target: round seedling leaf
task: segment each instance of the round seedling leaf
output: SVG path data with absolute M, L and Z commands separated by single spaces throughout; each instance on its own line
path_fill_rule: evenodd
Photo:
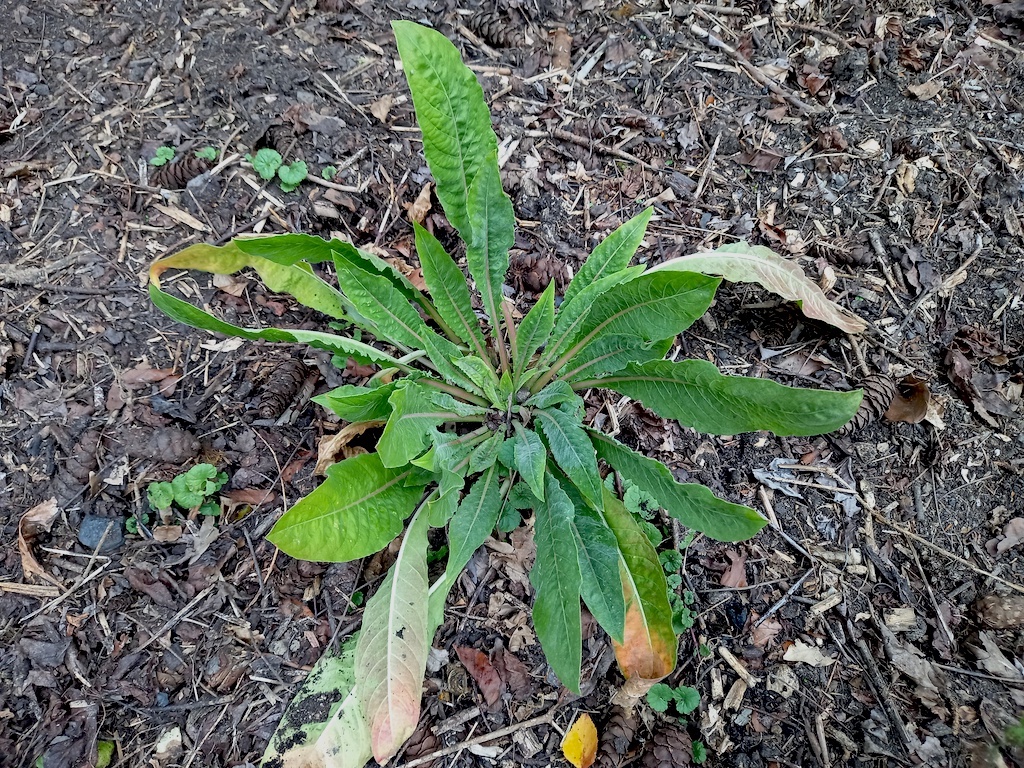
M 175 153 L 173 148 L 166 146 L 162 146 L 157 149 L 153 158 L 149 161 L 152 166 L 157 167 L 165 165 L 174 158 Z
M 262 148 L 255 155 L 248 158 L 261 178 L 268 181 L 273 179 L 278 170 L 282 164 L 282 158 L 279 152 L 273 149 L 267 148 Z
M 277 173 L 280 183 L 281 189 L 286 192 L 290 192 L 297 188 L 308 176 L 308 168 L 304 161 L 299 160 L 290 164 L 282 165 L 277 169 Z

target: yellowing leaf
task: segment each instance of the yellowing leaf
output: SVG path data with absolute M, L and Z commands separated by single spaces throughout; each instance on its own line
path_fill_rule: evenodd
M 749 245 L 743 241 L 707 251 L 671 259 L 648 271 L 687 271 L 720 276 L 732 282 L 754 282 L 785 299 L 800 302 L 802 311 L 806 316 L 820 320 L 849 333 L 859 333 L 867 327 L 864 321 L 828 299 L 819 287 L 807 277 L 795 262 L 785 259 L 766 247 Z
M 595 726 L 591 718 L 587 713 L 583 713 L 576 720 L 563 739 L 561 746 L 564 757 L 576 768 L 589 768 L 595 762 L 598 743 L 598 734 Z

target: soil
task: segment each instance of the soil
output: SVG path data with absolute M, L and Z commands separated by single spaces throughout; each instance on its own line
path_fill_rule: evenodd
M 709 765 L 748 766 L 1024 765 L 1024 753 L 1005 734 L 1024 712 L 1024 648 L 1020 609 L 1024 434 L 1021 430 L 1024 206 L 1024 11 L 1019 2 L 741 2 L 729 7 L 635 0 L 368 3 L 357 0 L 82 0 L 75 2 L 0 0 L 0 666 L 0 765 L 94 766 L 98 743 L 113 744 L 112 766 L 254 766 L 283 710 L 318 657 L 356 630 L 363 600 L 378 585 L 393 553 L 340 566 L 293 561 L 263 539 L 285 505 L 313 489 L 318 442 L 339 427 L 309 396 L 367 374 L 304 348 L 226 340 L 176 324 L 152 308 L 144 286 L 150 262 L 194 242 L 223 243 L 238 233 L 291 231 L 342 236 L 415 268 L 408 212 L 429 179 L 388 21 L 403 17 L 431 24 L 455 41 L 482 81 L 503 146 L 503 173 L 520 221 L 509 288 L 522 313 L 552 278 L 563 283 L 597 241 L 648 203 L 657 211 L 639 261 L 648 263 L 743 238 L 790 256 L 836 300 L 870 322 L 865 334 L 845 336 L 752 286 L 724 285 L 709 315 L 682 336 L 676 354 L 711 359 L 727 372 L 846 390 L 873 374 L 899 384 L 919 408 L 915 423 L 878 418 L 889 403 L 877 403 L 850 433 L 813 438 L 703 436 L 597 392 L 587 401 L 592 421 L 691 480 L 764 512 L 773 523 L 749 543 L 724 545 L 699 536 L 682 550 L 694 624 L 681 638 L 678 670 L 666 682 L 697 687 L 702 703 L 683 725 L 642 705 L 628 733 L 608 701 L 621 682 L 606 639 L 591 623 L 585 646 L 583 697 L 559 689 L 529 630 L 529 594 L 504 543 L 479 552 L 456 591 L 425 688 L 422 729 L 398 764 L 550 712 L 553 720 L 433 761 L 434 765 L 547 765 L 560 760 L 559 733 L 582 710 L 619 740 L 601 751 L 603 764 L 688 765 L 690 739 L 706 744 Z M 318 328 L 322 320 L 245 275 L 215 283 L 195 273 L 170 283 L 184 296 L 239 324 Z M 147 487 L 203 460 L 228 473 L 219 518 L 143 521 Z M 260 179 L 243 157 L 265 146 L 307 163 L 312 177 L 333 165 L 332 186 L 307 181 L 290 194 Z M 498 671 L 504 695 L 489 707 L 454 648 L 480 648 Z M 426 222 L 449 247 L 457 242 L 435 200 Z M 172 167 L 147 165 L 161 145 L 176 150 Z M 217 164 L 194 158 L 206 146 L 216 149 Z

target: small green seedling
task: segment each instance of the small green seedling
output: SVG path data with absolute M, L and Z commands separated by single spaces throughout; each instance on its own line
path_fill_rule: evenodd
M 609 234 L 592 252 L 558 301 L 553 280 L 517 325 L 503 290 L 516 228 L 512 202 L 502 188 L 497 141 L 481 85 L 443 34 L 402 20 L 392 25 L 422 134 L 424 153 L 446 216 L 463 241 L 468 277 L 438 238 L 418 224 L 412 228 L 426 291 L 380 257 L 346 242 L 299 234 L 237 239 L 222 247 L 198 244 L 157 262 L 150 269 L 152 302 L 172 318 L 195 327 L 254 340 L 302 343 L 330 352 L 342 366 L 349 359 L 381 370 L 363 384 L 348 383 L 313 399 L 344 421 L 383 426 L 375 452 L 352 456 L 328 468 L 325 482 L 280 517 L 267 538 L 287 554 L 300 559 L 339 562 L 359 560 L 402 538 L 393 567 L 363 610 L 362 628 L 351 659 L 351 687 L 339 709 L 321 708 L 320 736 L 290 732 L 275 740 L 285 764 L 333 760 L 343 752 L 346 766 L 360 766 L 372 755 L 381 765 L 394 756 L 418 725 L 423 677 L 433 637 L 443 622 L 449 593 L 475 552 L 497 528 L 506 532 L 529 514 L 537 553 L 529 578 L 534 589 L 533 626 L 550 666 L 569 690 L 581 691 L 582 601 L 612 640 L 621 672 L 643 689 L 670 674 L 677 663 L 678 641 L 666 574 L 657 550 L 663 535 L 642 516 L 658 510 L 717 541 L 751 538 L 767 523 L 756 510 L 718 498 L 704 485 L 678 482 L 668 467 L 586 422 L 585 395 L 598 389 L 634 399 L 661 417 L 716 436 L 764 430 L 780 435 L 817 435 L 840 428 L 857 411 L 862 394 L 787 387 L 766 379 L 724 375 L 709 360 L 678 355 L 678 337 L 708 310 L 722 278 L 758 284 L 800 305 L 803 312 L 853 334 L 865 324 L 829 300 L 799 266 L 762 247 L 738 243 L 649 265 L 630 266 L 655 212 L 649 207 Z M 330 318 L 323 331 L 297 327 L 248 328 L 232 325 L 160 288 L 160 275 L 173 267 L 227 275 L 251 267 L 273 292 L 286 293 Z M 443 574 L 432 577 L 427 546 L 446 536 L 449 550 Z M 252 163 L 268 181 L 281 166 L 279 154 L 267 165 L 257 155 Z M 680 689 L 676 710 L 692 711 L 695 695 Z M 331 264 L 338 283 L 321 278 L 318 265 Z M 627 510 L 617 489 L 624 488 L 640 519 Z
M 156 167 L 162 166 L 173 160 L 175 153 L 174 148 L 167 146 L 161 146 L 156 151 L 154 157 L 150 159 L 149 164 Z
M 281 189 L 285 192 L 290 192 L 297 188 L 308 176 L 308 168 L 304 161 L 299 160 L 289 164 L 282 165 L 277 169 L 277 174 L 280 184 Z
M 169 482 L 154 482 L 149 485 L 147 491 L 149 506 L 156 511 L 168 510 L 173 504 L 185 511 L 197 510 L 200 514 L 215 516 L 220 512 L 219 504 L 211 497 L 219 491 L 228 480 L 227 473 L 218 472 L 214 465 L 202 463 L 176 476 Z
M 212 162 L 216 161 L 218 157 L 218 152 L 213 146 L 206 146 L 195 151 L 195 157 Z
M 332 166 L 327 166 L 321 169 L 321 176 L 324 180 L 329 181 L 333 180 L 337 176 L 338 170 L 335 166 L 331 165 Z
M 672 687 L 663 683 L 657 683 L 651 687 L 647 694 L 647 700 L 652 709 L 660 713 L 666 713 L 670 705 L 674 705 L 675 711 L 680 715 L 688 715 L 696 709 L 700 701 L 699 692 L 694 688 L 687 686 Z
M 692 743 L 692 758 L 693 762 L 699 765 L 703 765 L 706 761 L 708 756 L 706 747 L 701 740 L 697 740 Z
M 246 155 L 246 159 L 250 162 L 260 177 L 266 181 L 270 181 L 274 178 L 282 164 L 282 156 L 276 150 L 269 148 L 264 148 L 257 151 L 255 155 Z

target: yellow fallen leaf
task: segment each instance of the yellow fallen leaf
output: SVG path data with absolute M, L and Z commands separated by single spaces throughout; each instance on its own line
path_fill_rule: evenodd
M 561 746 L 564 757 L 576 768 L 589 768 L 595 762 L 598 744 L 598 736 L 596 728 L 589 714 L 583 713 L 576 720 L 563 739 Z

